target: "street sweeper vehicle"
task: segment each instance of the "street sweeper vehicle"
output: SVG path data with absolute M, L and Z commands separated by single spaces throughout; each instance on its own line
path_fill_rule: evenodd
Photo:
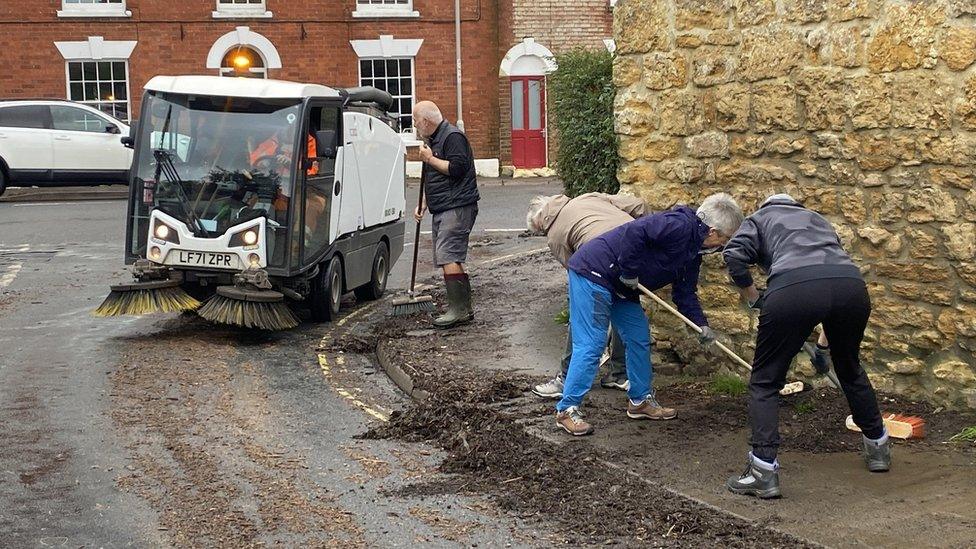
M 134 281 L 116 286 L 95 313 L 99 316 L 193 310 L 210 321 L 261 329 L 288 329 L 299 323 L 291 307 L 306 305 L 314 321 L 328 321 L 337 315 L 343 294 L 354 291 L 359 299 L 377 299 L 384 293 L 390 268 L 402 253 L 404 241 L 405 147 L 398 132 L 398 120 L 389 113 L 394 99 L 376 88 L 337 89 L 321 85 L 269 80 L 204 76 L 156 76 L 146 84 L 140 119 L 130 145 L 135 148 L 130 177 L 125 260 L 132 268 Z

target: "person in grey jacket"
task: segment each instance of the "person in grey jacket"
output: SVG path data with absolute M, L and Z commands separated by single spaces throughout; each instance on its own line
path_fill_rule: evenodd
M 787 194 L 777 194 L 767 199 L 756 212 L 747 218 L 725 248 L 723 255 L 732 280 L 752 307 L 761 310 L 750 387 L 749 411 L 752 433 L 748 465 L 743 475 L 728 479 L 727 486 L 733 493 L 769 498 L 780 497 L 777 452 L 780 441 L 778 428 L 779 390 L 783 388 L 789 366 L 814 328 L 821 323 L 830 345 L 830 353 L 836 373 L 851 409 L 854 420 L 863 433 L 864 457 L 870 472 L 884 472 L 890 468 L 890 446 L 873 388 L 859 361 L 859 350 L 871 309 L 870 299 L 861 272 L 844 250 L 832 225 L 822 216 L 806 208 Z M 749 265 L 756 265 L 769 276 L 764 294 L 755 288 Z

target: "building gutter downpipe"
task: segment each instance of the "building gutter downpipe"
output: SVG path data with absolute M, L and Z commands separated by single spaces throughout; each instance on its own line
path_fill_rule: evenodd
M 461 37 L 461 21 L 460 0 L 455 0 L 455 29 L 456 51 L 456 69 L 457 117 L 456 126 L 464 133 L 463 111 L 462 104 L 462 60 Z

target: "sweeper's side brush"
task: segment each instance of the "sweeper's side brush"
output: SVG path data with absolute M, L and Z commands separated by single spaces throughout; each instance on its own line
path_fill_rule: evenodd
M 435 306 L 432 297 L 428 296 L 415 296 L 414 292 L 418 262 L 420 230 L 421 228 L 421 222 L 417 220 L 413 250 L 413 256 L 412 271 L 409 291 L 408 296 L 392 300 L 393 316 L 405 316 L 425 312 L 431 312 L 435 310 Z M 422 208 L 424 196 L 425 178 L 422 171 L 419 189 L 418 210 Z
M 113 285 L 109 294 L 103 302 L 92 314 L 98 317 L 106 317 L 126 315 L 139 315 L 164 312 L 182 312 L 197 309 L 202 304 L 183 290 L 179 279 L 170 277 L 171 273 L 166 267 L 155 265 L 144 258 L 133 263 L 132 270 L 135 281 L 125 284 Z
M 676 316 L 697 333 L 701 333 L 701 328 L 692 321 L 683 315 L 673 307 L 642 285 L 638 284 L 638 289 L 645 295 L 650 298 Z M 751 372 L 752 368 L 751 365 L 722 343 L 715 340 L 714 345 L 725 353 L 736 362 L 744 367 Z M 787 383 L 779 393 L 784 396 L 802 392 L 804 388 L 803 381 L 795 381 L 797 382 Z
M 234 276 L 235 286 L 218 286 L 215 295 L 197 312 L 201 317 L 214 322 L 264 330 L 284 330 L 298 326 L 299 320 L 284 301 L 284 294 L 273 290 L 265 272 L 261 270 L 249 270 Z
M 92 314 L 98 317 L 107 317 L 127 315 L 140 315 L 153 313 L 180 312 L 194 310 L 201 306 L 200 302 L 185 292 L 177 280 L 156 280 L 144 282 L 137 282 L 110 286 L 110 293 L 98 308 Z

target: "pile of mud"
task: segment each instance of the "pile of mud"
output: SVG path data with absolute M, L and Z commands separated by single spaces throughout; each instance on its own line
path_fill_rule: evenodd
M 860 438 L 845 428 L 846 417 L 851 413 L 843 392 L 832 387 L 811 389 L 798 394 L 780 398 L 780 431 L 783 449 L 817 454 L 856 451 L 860 451 Z M 730 397 L 709 391 L 709 382 L 676 383 L 658 388 L 658 395 L 667 405 L 677 407 L 682 421 L 661 425 L 663 432 L 678 431 L 673 435 L 692 439 L 703 436 L 730 432 L 748 425 L 748 395 Z M 923 447 L 928 451 L 976 453 L 976 444 L 944 444 L 954 435 L 968 426 L 976 425 L 976 412 L 944 410 L 927 403 L 913 401 L 900 396 L 881 393 L 877 397 L 882 412 L 922 417 L 926 422 L 926 436 L 922 439 L 895 443 Z
M 417 496 L 446 493 L 471 492 L 490 494 L 501 507 L 525 518 L 543 519 L 556 526 L 567 544 L 640 543 L 656 546 L 689 547 L 713 546 L 742 547 L 761 544 L 772 547 L 805 546 L 800 540 L 735 518 L 608 467 L 600 451 L 570 442 L 556 446 L 530 434 L 519 420 L 545 413 L 539 407 L 500 406 L 507 401 L 524 396 L 530 381 L 508 373 L 468 367 L 458 354 L 487 339 L 484 332 L 472 328 L 412 337 L 405 334 L 424 329 L 427 320 L 421 316 L 403 319 L 392 319 L 378 328 L 385 348 L 402 360 L 412 355 L 411 373 L 416 384 L 431 395 L 424 401 L 392 415 L 389 423 L 374 428 L 366 437 L 432 442 L 445 450 L 448 455 L 439 468 L 453 477 L 410 487 L 399 494 Z M 418 361 L 417 345 L 433 352 Z

